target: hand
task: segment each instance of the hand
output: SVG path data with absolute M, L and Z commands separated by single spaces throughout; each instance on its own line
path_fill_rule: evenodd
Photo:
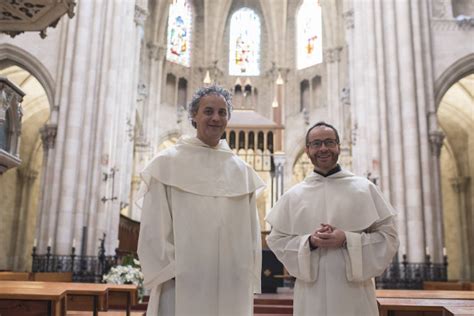
M 321 228 L 315 231 L 310 237 L 309 241 L 313 247 L 330 248 L 337 248 L 342 247 L 346 239 L 345 232 L 332 226 L 328 224 L 321 224 Z

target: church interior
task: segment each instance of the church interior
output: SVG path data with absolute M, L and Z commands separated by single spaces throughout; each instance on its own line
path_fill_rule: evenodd
M 141 211 L 134 203 L 141 183 L 140 172 L 157 153 L 174 145 L 182 135 L 195 135 L 186 110 L 196 88 L 217 83 L 232 92 L 233 111 L 224 135 L 234 153 L 251 165 L 268 186 L 256 198 L 265 253 L 265 237 L 271 228 L 263 219 L 281 195 L 312 172 L 313 166 L 304 151 L 306 130 L 317 121 L 326 121 L 338 129 L 341 140 L 339 162 L 342 167 L 375 183 L 396 211 L 400 246 L 392 267 L 412 268 L 412 275 L 401 280 L 388 273 L 377 284 L 405 288 L 431 280 L 474 287 L 474 26 L 474 1 L 470 0 L 270 0 L 60 0 L 53 2 L 45 0 L 7 0 L 0 3 L 0 264 L 0 273 L 68 272 L 71 279 L 101 282 L 101 275 L 88 274 L 94 265 L 110 265 L 136 253 Z M 280 287 L 291 286 L 291 277 L 283 270 L 277 274 L 263 267 L 262 276 Z M 73 266 L 78 258 L 90 258 L 89 267 Z

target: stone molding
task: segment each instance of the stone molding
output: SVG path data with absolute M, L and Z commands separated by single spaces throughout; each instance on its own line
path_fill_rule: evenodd
M 350 11 L 347 11 L 342 14 L 346 30 L 347 29 L 353 29 L 354 27 L 354 11 L 352 10 L 348 10 Z
M 443 132 L 441 131 L 431 131 L 429 134 L 429 140 L 432 154 L 436 155 L 438 157 L 440 156 L 441 150 L 445 136 Z
M 134 20 L 137 26 L 144 26 L 147 18 L 149 14 L 147 10 L 137 5 L 135 5 Z
M 137 97 L 136 101 L 139 103 L 142 102 L 148 98 L 149 93 L 147 85 L 144 83 L 142 82 L 137 85 Z
M 153 42 L 148 42 L 146 46 L 147 46 L 148 51 L 148 55 L 150 59 L 153 59 L 157 61 L 160 61 L 164 59 L 166 52 L 166 47 L 157 43 Z
M 53 149 L 55 146 L 55 141 L 57 134 L 57 125 L 51 124 L 46 124 L 40 129 L 41 139 L 43 144 L 43 148 L 46 153 L 49 149 Z
M 474 17 L 460 16 L 455 19 L 431 19 L 431 26 L 434 31 L 469 31 L 474 30 Z
M 341 103 L 345 106 L 350 106 L 351 103 L 350 98 L 350 88 L 346 86 L 341 89 L 340 98 Z
M 465 192 L 470 182 L 470 177 L 464 177 L 460 176 L 462 177 L 457 177 L 449 179 L 450 181 L 450 183 L 453 189 L 456 193 L 460 193 Z
M 32 170 L 28 168 L 18 168 L 17 171 L 18 176 L 24 181 L 28 181 L 32 182 L 38 178 L 39 172 L 35 170 Z
M 333 48 L 325 49 L 323 53 L 324 59 L 325 62 L 330 63 L 339 62 L 341 59 L 341 53 L 343 49 L 343 47 L 337 47 Z

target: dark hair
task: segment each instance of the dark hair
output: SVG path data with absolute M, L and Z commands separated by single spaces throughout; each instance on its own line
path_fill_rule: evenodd
M 340 144 L 340 141 L 338 132 L 334 126 L 323 121 L 319 121 L 321 122 L 318 122 L 308 129 L 305 140 L 306 140 L 306 146 L 308 146 L 309 140 L 309 134 L 312 129 L 322 126 L 327 127 L 331 129 L 335 132 L 337 145 L 338 144 Z
M 188 106 L 188 116 L 191 121 L 192 125 L 196 128 L 196 123 L 191 119 L 198 113 L 199 103 L 203 97 L 210 95 L 215 95 L 223 97 L 226 103 L 228 116 L 228 119 L 230 119 L 232 110 L 232 96 L 230 92 L 226 89 L 220 86 L 216 85 L 209 85 L 211 86 L 202 87 L 197 90 L 193 95 L 192 100 Z

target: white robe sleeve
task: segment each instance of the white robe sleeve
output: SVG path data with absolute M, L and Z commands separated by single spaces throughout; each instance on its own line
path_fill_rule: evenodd
M 173 231 L 172 215 L 167 192 L 169 188 L 153 178 L 147 184 L 143 183 L 142 185 L 147 185 L 147 191 L 143 197 L 142 213 L 138 246 L 138 253 L 144 276 L 144 286 L 152 291 L 150 297 L 154 302 L 149 306 L 148 310 L 157 310 L 159 302 L 160 291 L 163 283 L 171 279 L 175 276 L 175 253 Z
M 283 264 L 290 274 L 296 278 L 306 282 L 313 282 L 317 280 L 319 265 L 319 249 L 311 251 L 309 245 L 308 239 L 310 234 L 300 236 L 298 235 L 288 235 L 273 228 L 266 240 L 269 247 Z
M 347 243 L 347 249 L 343 251 L 346 263 L 346 275 L 349 282 L 362 282 L 382 274 L 391 261 L 397 250 L 399 245 L 395 224 L 394 215 L 387 218 L 376 222 L 363 233 L 345 232 Z
M 251 224 L 252 240 L 254 247 L 254 262 L 253 277 L 254 293 L 261 293 L 261 275 L 262 259 L 261 238 L 261 234 L 258 213 L 256 205 L 256 196 L 255 192 L 250 195 L 250 212 Z

